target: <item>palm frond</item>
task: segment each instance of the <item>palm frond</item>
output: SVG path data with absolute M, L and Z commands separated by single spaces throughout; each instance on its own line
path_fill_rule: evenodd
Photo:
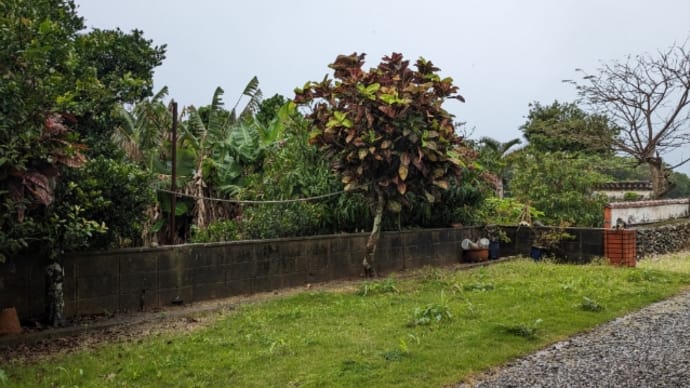
M 190 106 L 185 109 L 188 117 L 185 123 L 186 125 L 184 126 L 188 133 L 192 135 L 199 140 L 205 137 L 207 132 L 207 129 L 201 118 L 201 117 L 197 109 L 193 106 Z
M 212 102 L 208 114 L 208 121 L 206 124 L 206 129 L 210 137 L 216 140 L 224 139 L 226 137 L 226 130 L 228 125 L 227 112 L 224 108 L 224 104 L 222 99 L 224 92 L 223 88 L 217 87 L 214 93 Z
M 261 90 L 259 88 L 259 80 L 255 75 L 245 87 L 242 93 L 231 110 L 231 123 L 233 124 L 237 122 L 237 113 L 238 107 L 243 97 L 246 96 L 250 98 L 249 102 L 247 103 L 245 107 L 239 115 L 240 120 L 246 118 L 250 113 L 252 114 L 257 111 L 263 97 Z
M 151 97 L 151 101 L 154 102 L 158 102 L 162 100 L 163 98 L 168 96 L 169 92 L 169 90 L 167 86 L 163 86 L 160 90 Z

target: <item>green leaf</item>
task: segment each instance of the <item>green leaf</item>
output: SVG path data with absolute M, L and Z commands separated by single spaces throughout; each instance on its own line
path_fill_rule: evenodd
M 184 202 L 177 202 L 175 208 L 175 215 L 177 216 L 181 216 L 187 213 L 188 209 L 188 207 L 186 203 Z
M 389 200 L 386 205 L 388 210 L 394 213 L 400 213 L 402 209 L 402 207 L 400 203 L 396 201 L 392 200 Z

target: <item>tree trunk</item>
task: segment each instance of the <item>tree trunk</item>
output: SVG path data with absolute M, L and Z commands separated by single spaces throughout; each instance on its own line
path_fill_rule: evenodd
M 362 263 L 364 271 L 364 276 L 369 277 L 376 277 L 377 275 L 375 267 L 375 253 L 380 236 L 380 232 L 385 204 L 385 198 L 382 190 L 378 186 L 376 190 L 377 194 L 377 199 L 374 222 L 371 233 L 366 244 L 366 252 Z
M 652 199 L 661 199 L 670 191 L 672 187 L 669 181 L 669 172 L 664 168 L 662 159 L 658 157 L 654 158 L 650 158 L 647 162 L 649 166 L 652 186 Z
M 46 268 L 47 294 L 47 320 L 49 324 L 55 327 L 64 326 L 64 295 L 63 291 L 64 273 L 64 268 L 58 260 L 51 260 L 50 264 Z

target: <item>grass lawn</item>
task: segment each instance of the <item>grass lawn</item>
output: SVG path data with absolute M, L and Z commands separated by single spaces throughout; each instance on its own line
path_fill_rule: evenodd
M 63 355 L 29 364 L 12 363 L 0 367 L 0 386 L 236 386 L 240 387 L 297 386 L 441 386 L 455 383 L 470 375 L 507 361 L 677 293 L 690 284 L 690 253 L 645 260 L 636 268 L 617 268 L 604 265 L 579 266 L 538 263 L 523 259 L 466 271 L 426 268 L 405 279 L 393 277 L 354 284 L 351 289 L 328 291 L 305 291 L 299 294 L 240 306 L 203 329 L 184 334 L 164 334 L 147 337 L 140 341 L 107 344 L 94 351 Z

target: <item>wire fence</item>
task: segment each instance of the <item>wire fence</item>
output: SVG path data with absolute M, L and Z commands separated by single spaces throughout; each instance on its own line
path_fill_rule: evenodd
M 226 203 L 239 204 L 279 204 L 314 201 L 332 197 L 345 193 L 344 190 L 316 196 L 295 199 L 277 200 L 240 200 L 199 196 L 163 189 L 157 189 L 158 192 L 173 194 L 177 196 L 190 198 L 207 200 Z

